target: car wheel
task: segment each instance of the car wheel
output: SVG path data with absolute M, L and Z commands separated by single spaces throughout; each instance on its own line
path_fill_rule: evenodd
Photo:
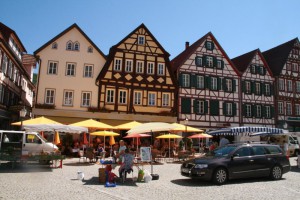
M 216 169 L 216 170 L 213 175 L 213 182 L 216 184 L 221 185 L 225 183 L 226 183 L 226 182 L 228 178 L 228 174 L 225 168 L 220 168 Z
M 270 178 L 274 180 L 278 180 L 282 178 L 282 168 L 280 166 L 276 165 L 272 168 L 270 175 Z

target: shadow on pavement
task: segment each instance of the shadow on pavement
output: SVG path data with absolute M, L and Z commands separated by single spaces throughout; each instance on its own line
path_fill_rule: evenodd
M 8 163 L 1 163 L 0 168 L 0 173 L 27 173 L 44 172 L 52 172 L 52 167 L 51 169 L 49 165 L 45 165 L 34 163 L 29 163 L 25 164 L 15 163 L 14 165 L 10 162 L 6 162 Z
M 97 177 L 93 177 L 90 179 L 85 179 L 81 181 L 85 184 L 83 185 L 94 185 L 105 186 L 105 183 L 101 183 L 99 182 L 99 178 Z M 116 182 L 116 185 L 119 186 L 133 186 L 137 187 L 136 182 L 134 182 L 131 178 L 127 178 L 125 182 L 123 183 L 122 183 L 119 181 Z M 78 179 L 70 179 L 73 181 L 78 181 Z
M 297 167 L 299 166 L 291 166 L 291 172 L 300 172 L 300 168 Z
M 80 162 L 76 162 L 74 163 L 65 163 L 62 165 L 69 166 L 91 166 L 95 164 L 96 163 L 91 163 L 87 162 L 81 163 L 82 162 L 78 163 Z

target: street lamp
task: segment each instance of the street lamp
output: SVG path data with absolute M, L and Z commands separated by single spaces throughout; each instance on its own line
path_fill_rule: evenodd
M 20 129 L 22 132 L 23 126 L 23 119 L 26 115 L 27 113 L 27 111 L 24 105 L 23 110 L 22 108 L 19 112 L 21 121 L 21 125 Z

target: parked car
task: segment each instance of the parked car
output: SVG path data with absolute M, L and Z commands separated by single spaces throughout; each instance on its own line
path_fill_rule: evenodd
M 217 149 L 208 153 L 203 157 L 185 161 L 181 166 L 181 175 L 188 177 L 212 181 L 217 184 L 224 184 L 227 180 L 240 178 L 261 177 L 269 176 L 271 179 L 276 180 L 281 179 L 283 174 L 290 171 L 290 165 L 289 158 L 285 156 L 281 148 L 277 145 L 250 143 L 246 143 L 242 144 L 231 144 Z

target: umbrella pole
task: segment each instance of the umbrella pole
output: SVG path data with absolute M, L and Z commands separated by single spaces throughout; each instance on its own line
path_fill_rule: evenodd
M 200 141 L 200 137 L 199 139 L 199 145 L 198 143 L 199 147 L 199 154 L 200 152 L 200 148 L 201 144 Z

